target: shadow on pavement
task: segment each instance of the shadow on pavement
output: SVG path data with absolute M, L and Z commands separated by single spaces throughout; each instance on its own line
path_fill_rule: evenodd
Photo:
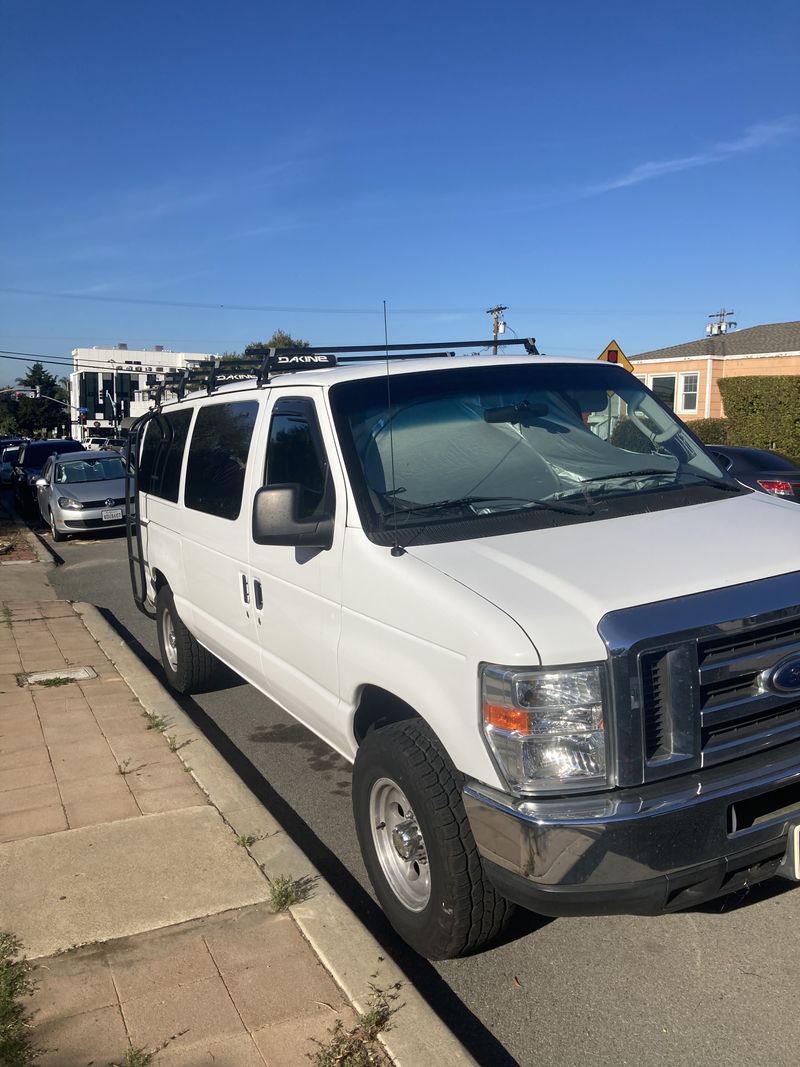
M 226 761 L 331 885 L 337 894 L 376 939 L 390 958 L 403 969 L 419 992 L 478 1062 L 488 1067 L 518 1067 L 518 1063 L 483 1024 L 464 1004 L 430 963 L 415 953 L 396 935 L 378 906 L 331 850 L 320 840 L 311 828 L 270 784 L 251 762 L 207 714 L 190 698 L 180 696 L 170 691 L 171 695 Z M 103 617 L 151 672 L 166 686 L 161 664 L 108 609 L 98 608 Z M 541 927 L 543 920 L 529 913 L 518 912 L 501 944 L 514 940 Z M 237 676 L 230 672 L 232 678 L 244 684 Z

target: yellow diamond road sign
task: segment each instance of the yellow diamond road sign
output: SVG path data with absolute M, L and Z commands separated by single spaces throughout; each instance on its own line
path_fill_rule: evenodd
M 633 372 L 633 366 L 622 351 L 616 341 L 612 340 L 597 359 L 619 365 L 630 372 Z

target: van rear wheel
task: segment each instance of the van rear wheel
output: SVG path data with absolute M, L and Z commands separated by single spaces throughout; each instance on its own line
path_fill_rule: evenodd
M 485 875 L 463 804 L 458 775 L 437 737 L 424 721 L 412 718 L 369 733 L 358 750 L 353 773 L 353 805 L 357 832 L 364 861 L 378 900 L 395 930 L 416 951 L 430 959 L 452 958 L 474 952 L 491 942 L 504 929 L 515 907 L 498 894 Z
M 156 615 L 159 646 L 162 664 L 169 686 L 179 693 L 199 692 L 209 687 L 214 677 L 218 664 L 216 658 L 199 644 L 181 620 L 176 610 L 172 593 L 169 587 L 164 584 L 158 592 L 156 598 Z

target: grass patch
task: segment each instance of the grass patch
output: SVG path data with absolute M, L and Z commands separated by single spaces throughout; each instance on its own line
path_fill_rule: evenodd
M 275 911 L 282 911 L 287 909 L 300 901 L 301 897 L 296 881 L 288 876 L 279 875 L 270 880 L 270 901 Z
M 392 1005 L 399 996 L 399 983 L 389 992 L 372 987 L 371 1004 L 367 1011 L 359 1017 L 357 1024 L 351 1029 L 345 1028 L 341 1020 L 337 1020 L 332 1030 L 330 1039 L 325 1043 L 312 1039 L 318 1047 L 317 1052 L 306 1054 L 316 1067 L 387 1067 L 389 1061 L 378 1041 L 378 1035 L 389 1028 L 390 1018 L 399 1008 Z
M 124 1058 L 120 1064 L 114 1064 L 113 1067 L 147 1067 L 153 1059 L 155 1053 L 140 1047 L 132 1047 L 127 1050 Z
M 13 618 L 12 613 L 8 606 L 4 606 L 2 610 L 3 621 L 5 625 L 11 627 Z
M 143 714 L 146 720 L 146 728 L 149 730 L 157 730 L 162 733 L 167 729 L 169 724 L 163 717 L 152 711 L 145 711 Z
M 18 938 L 8 932 L 0 932 L 0 1063 L 5 1067 L 29 1067 L 35 1063 L 42 1051 L 32 1044 L 31 1035 L 32 1016 L 24 1004 L 24 998 L 30 997 L 36 989 L 36 983 L 32 975 L 32 965 L 21 955 L 22 945 Z
M 119 774 L 124 776 L 131 772 L 130 764 L 132 758 L 129 757 L 122 762 L 117 764 L 118 772 Z
M 236 841 L 237 845 L 248 848 L 252 846 L 258 839 L 255 835 L 249 834 L 244 834 L 237 836 Z
M 35 682 L 36 685 L 46 688 L 58 687 L 70 684 L 75 680 L 73 679 L 59 676 L 52 678 L 45 679 Z

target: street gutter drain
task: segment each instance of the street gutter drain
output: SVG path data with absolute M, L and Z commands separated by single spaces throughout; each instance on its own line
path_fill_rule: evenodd
M 67 668 L 19 675 L 18 679 L 21 685 L 33 685 L 50 682 L 59 679 L 67 679 L 71 681 L 78 681 L 96 678 L 97 674 L 93 667 Z

